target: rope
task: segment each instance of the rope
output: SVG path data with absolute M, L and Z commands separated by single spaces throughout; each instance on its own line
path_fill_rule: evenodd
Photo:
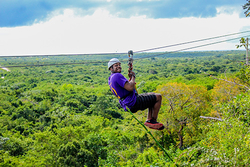
M 146 131 L 154 140 L 161 149 L 165 154 L 168 158 L 170 160 L 173 162 L 173 160 L 167 152 L 155 138 L 152 134 L 141 121 L 139 121 L 129 109 L 128 110 L 133 117 L 141 124 Z
M 148 130 L 142 122 L 137 119 L 129 109 L 128 110 L 133 117 L 140 123 L 150 136 L 154 139 L 157 144 L 162 150 L 169 159 L 173 162 L 173 161 L 166 151 L 161 145 L 155 138 L 149 130 L 148 132 Z M 133 68 L 133 52 L 131 49 L 128 53 L 129 58 L 128 62 L 129 70 L 128 68 L 128 72 L 129 74 L 132 70 Z M 135 87 L 135 89 L 138 95 L 138 92 L 136 88 L 136 84 Z M 131 81 L 131 76 L 130 79 Z

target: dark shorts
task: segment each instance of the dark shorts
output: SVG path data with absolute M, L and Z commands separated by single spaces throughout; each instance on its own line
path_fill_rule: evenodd
M 133 113 L 137 112 L 139 110 L 144 110 L 148 108 L 153 108 L 155 104 L 157 99 L 155 94 L 150 94 L 144 93 L 146 94 L 141 94 L 137 95 L 136 102 L 134 106 L 132 107 L 131 107 L 130 111 Z

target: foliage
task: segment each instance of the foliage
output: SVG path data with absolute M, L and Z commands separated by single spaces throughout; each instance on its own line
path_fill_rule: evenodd
M 245 89 L 248 89 L 249 91 L 250 87 L 249 89 L 250 85 L 250 66 L 248 65 L 243 65 L 243 66 L 240 70 L 236 76 L 239 78 L 242 83 L 243 84 L 245 85 Z
M 162 85 L 158 87 L 157 92 L 161 93 L 163 97 L 163 110 L 165 110 L 164 114 L 161 115 L 165 118 L 167 118 L 165 122 L 168 130 L 170 134 L 177 135 L 179 139 L 179 147 L 182 148 L 184 144 L 183 145 L 184 140 L 183 138 L 185 135 L 185 145 L 190 145 L 193 141 L 193 137 L 197 136 L 199 129 L 199 120 L 197 119 L 201 115 L 206 114 L 207 109 L 209 106 L 207 102 L 209 98 L 206 93 L 207 93 L 206 88 L 202 86 L 192 85 L 187 85 L 183 83 L 167 83 L 169 84 Z
M 193 147 L 186 150 L 183 156 L 177 162 L 186 162 L 179 165 L 184 165 L 193 166 L 191 165 L 200 166 L 249 166 L 250 162 L 246 155 L 248 155 L 249 151 L 249 127 L 247 127 L 240 121 L 234 118 L 233 118 L 220 122 L 215 122 L 205 127 L 209 132 L 205 134 L 204 139 L 196 143 Z
M 164 153 L 158 147 L 154 141 L 133 117 L 119 106 L 118 101 L 109 89 L 107 79 L 110 75 L 105 63 L 115 55 L 87 55 L 38 57 L 0 58 L 0 64 L 5 66 L 18 65 L 45 65 L 45 66 L 10 68 L 10 71 L 1 70 L 0 93 L 0 166 L 147 166 L 217 166 L 245 166 L 249 165 L 248 159 L 249 141 L 249 93 L 242 89 L 235 89 L 229 101 L 229 95 L 220 91 L 229 87 L 226 83 L 218 81 L 199 71 L 204 71 L 217 77 L 221 77 L 221 73 L 228 73 L 234 78 L 238 77 L 241 84 L 249 86 L 248 67 L 242 67 L 237 61 L 243 60 L 245 52 L 241 51 L 215 51 L 211 52 L 192 52 L 170 53 L 154 58 L 135 60 L 134 64 L 137 86 L 139 93 L 158 91 L 164 97 L 159 115 L 159 121 L 163 122 L 168 129 L 161 131 L 150 130 L 153 135 L 172 157 L 174 162 L 170 161 L 164 157 Z M 216 116 L 216 110 L 224 120 L 222 122 L 200 119 L 199 115 Z M 146 110 L 134 114 L 141 122 L 145 121 L 147 112 Z M 135 58 L 141 58 L 152 55 L 154 53 L 141 53 Z M 70 62 L 76 64 L 50 66 L 45 64 L 62 64 Z M 127 69 L 126 63 L 122 63 L 122 68 Z M 120 54 L 119 59 L 128 59 Z M 228 162 L 229 157 L 233 157 L 232 161 Z M 122 74 L 126 76 L 126 69 Z
M 219 109 L 222 114 L 223 112 L 224 117 L 229 119 L 233 117 L 234 118 L 238 119 L 240 121 L 245 123 L 245 126 L 250 126 L 250 100 L 249 102 L 250 94 L 248 93 L 246 94 L 240 94 L 235 97 L 234 98 L 234 99 L 229 102 L 225 104 L 221 105 L 220 109 Z
M 236 78 L 227 78 L 226 81 L 222 80 L 221 80 L 215 84 L 213 91 L 212 89 L 212 94 L 211 94 L 214 100 L 212 101 L 222 103 L 229 101 L 231 101 L 236 95 L 240 94 L 243 90 L 240 88 L 243 88 L 235 83 L 240 83 L 240 80 Z
M 250 13 L 250 1 L 248 0 L 247 1 L 247 3 L 243 5 L 243 9 L 245 10 L 244 15 L 245 13 L 246 17 L 248 17 Z

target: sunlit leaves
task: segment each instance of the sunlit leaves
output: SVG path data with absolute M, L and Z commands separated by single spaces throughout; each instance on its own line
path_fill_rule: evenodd
M 161 118 L 164 115 L 166 127 L 170 133 L 174 133 L 178 134 L 180 142 L 180 147 L 184 146 L 183 145 L 183 136 L 192 143 L 192 136 L 197 133 L 198 127 L 198 120 L 199 116 L 207 112 L 206 108 L 208 107 L 207 99 L 208 100 L 207 92 L 206 88 L 202 86 L 192 85 L 188 85 L 181 83 L 169 83 L 164 85 L 159 86 L 156 91 L 162 94 L 163 98 L 163 104 Z M 183 131 L 185 131 L 185 135 L 184 136 Z
M 214 102 L 217 102 L 221 103 L 226 102 L 231 100 L 235 97 L 242 92 L 242 86 L 241 86 L 236 83 L 240 83 L 240 80 L 236 78 L 237 79 L 232 78 L 228 78 L 227 81 L 220 80 L 219 82 L 215 84 L 214 89 L 212 91 L 212 96 L 214 100 Z M 228 81 L 230 82 L 227 82 Z

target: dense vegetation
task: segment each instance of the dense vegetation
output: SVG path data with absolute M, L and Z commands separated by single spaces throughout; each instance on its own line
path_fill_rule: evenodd
M 166 128 L 162 131 L 149 130 L 169 154 L 174 161 L 169 160 L 148 133 L 132 116 L 129 112 L 124 112 L 120 106 L 117 99 L 112 95 L 107 82 L 110 73 L 107 69 L 107 63 L 110 58 L 117 57 L 122 60 L 127 59 L 126 55 L 89 55 L 33 57 L 0 58 L 0 66 L 26 66 L 28 67 L 9 67 L 10 71 L 1 70 L 0 88 L 0 166 L 120 166 L 218 166 L 250 166 L 250 161 L 248 157 L 250 148 L 249 137 L 250 124 L 249 79 L 249 68 L 241 63 L 245 58 L 245 51 L 215 51 L 213 52 L 185 52 L 168 54 L 157 57 L 150 57 L 152 53 L 139 54 L 134 56 L 139 59 L 134 61 L 134 70 L 137 75 L 136 80 L 139 93 L 156 91 L 162 94 L 163 100 L 159 116 L 159 121 L 165 124 Z M 145 122 L 147 110 L 134 114 L 140 121 Z M 127 67 L 126 62 L 122 64 L 123 73 L 126 77 Z M 205 120 L 199 116 L 211 117 Z M 49 66 L 27 66 L 28 65 L 45 65 Z M 71 63 L 67 65 L 58 64 Z

